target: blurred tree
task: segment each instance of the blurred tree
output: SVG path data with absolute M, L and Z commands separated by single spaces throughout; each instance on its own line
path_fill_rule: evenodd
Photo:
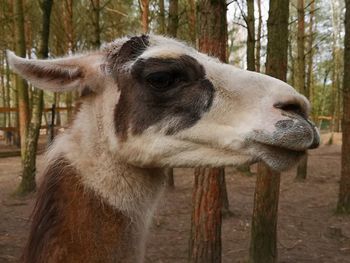
M 261 4 L 261 0 L 257 0 L 258 12 L 258 25 L 256 41 L 256 46 L 255 63 L 256 71 L 259 72 L 260 72 L 260 68 L 261 66 L 260 62 L 261 58 L 261 46 L 262 28 L 262 17 Z
M 343 138 L 342 147 L 341 175 L 340 184 L 339 195 L 338 199 L 337 210 L 340 213 L 350 213 L 350 147 L 350 0 L 345 0 L 346 7 L 345 22 L 345 29 L 344 52 L 344 65 L 343 88 L 343 116 L 342 127 L 343 133 L 342 140 Z
M 259 262 L 270 263 L 277 262 L 277 225 L 280 178 L 280 174 L 272 170 L 264 163 L 259 163 L 254 199 L 254 207 L 252 221 L 251 238 L 249 258 L 249 263 L 255 263 Z M 268 29 L 267 59 L 266 62 L 266 74 L 279 79 L 286 81 L 287 74 L 288 40 L 289 0 L 270 0 L 269 16 L 267 21 Z
M 179 10 L 178 3 L 179 5 L 178 0 L 169 0 L 169 10 L 168 21 L 167 34 L 172 37 L 176 38 L 177 34 L 179 18 L 178 17 L 178 8 Z
M 22 180 L 20 184 L 18 189 L 18 193 L 25 194 L 34 190 L 35 188 L 36 163 L 36 159 L 38 140 L 40 132 L 43 108 L 44 103 L 43 98 L 43 90 L 34 89 L 32 93 L 32 104 L 31 119 L 28 126 L 27 131 L 26 142 L 23 157 L 22 155 L 23 163 L 23 167 Z M 50 18 L 53 0 L 40 0 L 40 6 L 42 10 L 42 26 L 39 46 L 37 54 L 38 58 L 48 58 L 48 47 L 50 27 Z
M 18 97 L 19 127 L 21 151 L 22 160 L 23 159 L 25 148 L 25 141 L 27 132 L 27 128 L 29 121 L 29 102 L 28 87 L 26 81 L 17 75 L 16 76 L 16 86 Z M 23 4 L 22 0 L 14 0 L 13 4 L 15 27 L 16 50 L 16 54 L 21 57 L 26 57 L 25 29 L 24 28 L 24 19 Z M 26 182 L 29 188 L 33 188 L 33 183 L 35 186 L 35 182 L 31 182 L 29 178 L 23 178 L 22 176 L 22 181 Z
M 92 41 L 92 46 L 97 49 L 98 48 L 100 47 L 101 43 L 101 34 L 100 19 L 100 15 L 101 9 L 100 0 L 90 0 L 90 2 L 92 9 L 92 23 L 94 31 Z
M 159 28 L 158 33 L 164 35 L 165 33 L 165 11 L 164 0 L 159 0 L 159 13 L 158 20 Z
M 149 31 L 149 0 L 139 0 L 140 7 L 141 11 L 141 16 L 142 32 L 144 33 L 148 33 Z
M 298 22 L 297 46 L 298 53 L 297 60 L 297 68 L 298 66 L 297 75 L 297 83 L 296 81 L 298 91 L 304 95 L 309 99 L 309 91 L 306 85 L 305 80 L 305 4 L 304 0 L 297 0 Z M 306 179 L 307 173 L 307 162 L 308 158 L 306 154 L 302 159 L 298 165 L 296 179 L 301 180 Z
M 333 137 L 333 132 L 340 132 L 340 123 L 341 91 L 340 87 L 341 85 L 341 76 L 342 72 L 341 67 L 341 51 L 340 47 L 341 35 L 340 37 L 341 31 L 341 19 L 340 15 L 341 11 L 339 4 L 339 0 L 330 1 L 331 6 L 332 36 L 332 72 L 331 76 L 332 80 L 332 88 L 331 115 L 332 115 L 331 130 L 332 134 L 329 143 L 332 143 Z
M 254 0 L 247 0 L 247 15 L 246 19 L 247 27 L 247 69 L 251 71 L 255 71 L 255 28 L 254 7 Z
M 306 58 L 307 62 L 306 81 L 306 90 L 308 90 L 310 101 L 313 101 L 313 74 L 314 76 L 313 67 L 314 47 L 313 48 L 314 43 L 315 27 L 314 29 L 315 21 L 315 0 L 311 0 L 310 5 L 310 7 L 308 29 L 307 42 L 306 40 L 307 47 Z
M 196 19 L 195 4 L 195 0 L 188 0 L 189 5 L 188 12 L 188 18 L 190 38 L 192 44 L 195 44 L 196 40 Z

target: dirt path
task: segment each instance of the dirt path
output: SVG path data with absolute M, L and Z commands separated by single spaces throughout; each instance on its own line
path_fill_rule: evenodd
M 295 170 L 282 175 L 278 230 L 279 236 L 278 250 L 279 254 L 279 262 L 297 263 L 341 263 L 350 262 L 350 217 L 334 216 L 334 209 L 336 205 L 340 167 L 340 145 L 324 146 L 310 153 L 309 164 L 309 178 L 304 182 L 294 182 Z M 189 169 L 177 169 L 175 173 L 176 190 L 166 192 L 155 217 L 155 222 L 152 227 L 147 252 L 146 262 L 186 262 L 188 245 L 191 204 L 191 192 L 193 180 L 193 171 Z M 23 199 L 16 199 L 10 195 L 14 190 L 19 180 L 20 165 L 18 157 L 0 159 L 0 262 L 15 262 L 19 255 L 26 238 L 29 224 L 28 219 L 33 203 L 33 196 Z M 253 198 L 255 182 L 255 176 L 247 177 L 236 173 L 232 168 L 228 168 L 226 178 L 231 210 L 235 215 L 224 219 L 222 230 L 223 236 L 223 262 L 246 262 L 249 246 L 251 213 L 253 209 Z M 44 163 L 41 155 L 38 159 L 40 171 Z

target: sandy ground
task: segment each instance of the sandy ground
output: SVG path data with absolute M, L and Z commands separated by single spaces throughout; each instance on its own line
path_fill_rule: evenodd
M 333 213 L 336 205 L 340 172 L 340 136 L 336 135 L 334 141 L 334 145 L 324 145 L 318 149 L 310 152 L 308 177 L 305 182 L 295 181 L 295 169 L 283 174 L 281 188 L 279 212 L 278 235 L 279 239 L 278 244 L 279 262 L 297 263 L 341 263 L 350 262 L 350 217 L 338 216 Z M 190 226 L 191 194 L 193 179 L 193 171 L 189 169 L 176 169 L 175 174 L 176 189 L 166 191 L 155 217 L 157 222 L 152 225 L 151 231 L 147 248 L 146 262 L 187 262 L 188 244 Z M 0 262 L 16 262 L 26 239 L 29 226 L 29 217 L 33 204 L 34 194 L 24 199 L 15 198 L 11 195 L 19 181 L 20 161 L 18 157 L 0 159 Z M 246 262 L 249 246 L 251 218 L 255 180 L 255 176 L 248 177 L 238 173 L 233 168 L 228 168 L 226 177 L 230 206 L 233 216 L 224 219 L 222 228 L 223 262 Z M 43 158 L 38 156 L 39 172 L 43 166 Z M 322 140 L 327 141 L 327 134 Z

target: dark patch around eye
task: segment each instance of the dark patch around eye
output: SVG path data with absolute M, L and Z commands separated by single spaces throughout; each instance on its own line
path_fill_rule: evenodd
M 128 129 L 134 134 L 140 134 L 149 127 L 166 119 L 173 120 L 169 123 L 165 123 L 167 129 L 165 134 L 170 135 L 192 126 L 202 117 L 203 113 L 207 112 L 211 107 L 215 91 L 213 85 L 205 76 L 205 72 L 203 66 L 195 59 L 186 55 L 176 58 L 158 58 L 140 59 L 135 62 L 131 72 L 119 72 L 116 79 L 118 86 L 121 91 L 120 98 L 115 110 L 115 124 L 116 132 L 121 139 L 126 140 Z
M 148 76 L 147 76 L 146 80 L 149 85 L 158 90 L 163 90 L 167 88 L 171 85 L 177 80 L 177 76 L 174 74 L 167 72 L 156 72 L 158 73 L 153 73 Z

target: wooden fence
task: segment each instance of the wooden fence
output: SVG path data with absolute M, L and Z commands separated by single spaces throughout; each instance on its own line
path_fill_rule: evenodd
M 68 110 L 70 110 L 74 111 L 74 107 L 70 108 L 66 107 L 55 107 L 53 104 L 53 107 L 43 109 L 44 113 L 51 112 L 53 119 L 56 112 L 68 112 Z M 1 131 L 14 133 L 18 132 L 18 127 L 13 126 L 9 127 L 1 127 L 0 125 L 0 140 L 4 140 L 5 139 Z M 48 131 L 54 127 L 57 129 L 64 128 L 66 128 L 66 126 L 61 126 L 63 125 L 58 126 L 54 124 L 53 120 L 51 118 L 50 123 L 41 126 L 41 129 Z M 18 114 L 18 109 L 16 108 L 2 107 L 0 107 L 0 114 L 13 113 Z

